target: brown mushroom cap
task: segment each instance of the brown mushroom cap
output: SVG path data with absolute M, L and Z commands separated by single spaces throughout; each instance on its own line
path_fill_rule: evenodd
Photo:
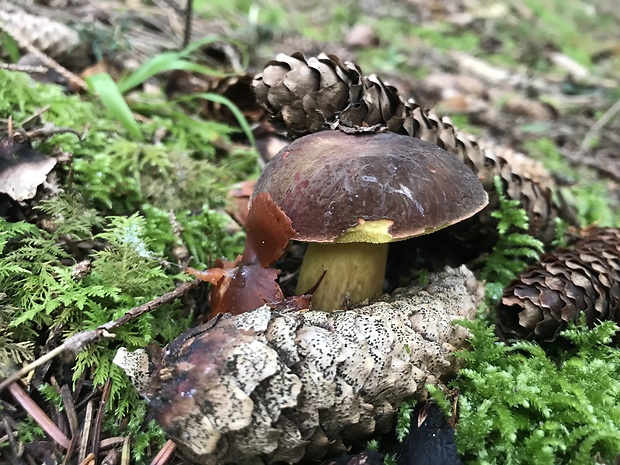
M 407 136 L 390 133 L 348 135 L 339 131 L 323 131 L 299 138 L 280 151 L 266 166 L 256 185 L 254 193 L 267 192 L 289 217 L 297 234 L 296 239 L 309 242 L 350 242 L 358 239 L 346 239 L 343 233 L 358 229 L 366 223 L 376 225 L 381 231 L 359 240 L 369 242 L 389 242 L 429 233 L 468 218 L 483 208 L 488 202 L 488 197 L 476 175 L 453 155 L 431 143 Z

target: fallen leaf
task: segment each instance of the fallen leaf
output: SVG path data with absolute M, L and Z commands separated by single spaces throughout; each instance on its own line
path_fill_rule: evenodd
M 246 264 L 255 263 L 254 258 L 265 268 L 276 261 L 283 253 L 289 242 L 296 234 L 290 219 L 278 206 L 267 192 L 262 192 L 252 199 L 246 223 L 247 236 L 245 249 L 242 256 L 242 262 Z
M 13 199 L 17 201 L 23 201 L 33 198 L 36 194 L 38 186 L 45 182 L 47 176 L 57 162 L 54 158 L 43 155 L 30 147 L 28 144 L 21 144 L 15 143 L 7 139 L 0 141 L 0 192 L 8 195 Z
M 210 318 L 220 313 L 229 313 L 237 315 L 260 307 L 266 303 L 277 302 L 283 300 L 283 294 L 279 286 L 276 282 L 278 271 L 272 268 L 264 268 L 258 264 L 240 265 L 229 270 L 217 284 L 212 289 Z
M 284 295 L 277 282 L 278 270 L 267 268 L 282 255 L 289 242 L 296 234 L 288 217 L 275 203 L 267 192 L 263 192 L 252 199 L 251 206 L 247 216 L 246 225 L 247 234 L 245 248 L 242 254 L 232 262 L 218 259 L 214 268 L 202 272 L 188 267 L 187 272 L 212 284 L 210 318 L 222 312 L 237 315 L 261 306 L 266 303 L 272 304 L 283 301 Z M 300 302 L 306 302 L 301 298 Z

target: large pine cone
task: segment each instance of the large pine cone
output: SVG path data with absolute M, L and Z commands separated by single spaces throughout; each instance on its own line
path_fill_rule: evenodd
M 185 333 L 171 343 L 151 379 L 143 378 L 149 364 L 143 352 L 120 352 L 114 362 L 125 369 L 138 389 L 145 393 L 157 420 L 188 457 L 202 464 L 229 464 L 296 463 L 303 458 L 311 459 L 344 452 L 351 443 L 375 431 L 386 432 L 393 424 L 395 410 L 401 401 L 411 396 L 422 397 L 426 383 L 455 372 L 454 350 L 463 345 L 468 331 L 452 323 L 454 319 L 473 319 L 484 289 L 464 266 L 430 276 L 428 286 L 415 286 L 395 292 L 392 296 L 363 307 L 331 313 L 316 311 L 283 311 L 266 306 L 238 316 L 226 315 Z
M 570 248 L 560 248 L 544 256 L 540 262 L 531 266 L 507 287 L 497 312 L 497 331 L 505 338 L 519 338 L 543 341 L 551 341 L 571 322 L 578 322 L 583 315 L 587 324 L 591 326 L 600 320 L 610 320 L 620 323 L 620 230 L 615 228 L 592 228 L 584 231 L 583 237 Z
M 274 126 L 292 138 L 331 128 L 349 128 L 357 131 L 378 125 L 384 130 L 407 135 L 431 142 L 456 155 L 477 174 L 489 196 L 489 206 L 475 217 L 473 226 L 456 228 L 466 241 L 472 243 L 485 242 L 480 238 L 493 235 L 496 222 L 489 214 L 499 206 L 493 182 L 494 176 L 501 176 L 509 198 L 518 200 L 526 211 L 530 221 L 529 233 L 548 244 L 555 239 L 555 218 L 563 216 L 565 207 L 555 202 L 553 195 L 555 184 L 549 172 L 539 163 L 506 147 L 482 146 L 471 136 L 457 132 L 450 122 L 421 107 L 412 100 L 404 101 L 394 87 L 384 84 L 378 76 L 364 77 L 360 69 L 352 63 L 342 63 L 337 57 L 323 55 L 306 59 L 300 52 L 289 56 L 280 54 L 266 66 L 263 72 L 255 77 L 252 85 L 258 102 L 270 115 Z
M 42 16 L 36 16 L 29 14 L 15 6 L 2 2 L 0 6 L 0 22 L 4 30 L 16 40 L 21 46 L 21 42 L 25 41 L 47 55 L 65 65 L 73 65 L 78 64 L 80 69 L 89 64 L 88 54 L 90 50 L 88 44 L 84 43 L 77 32 L 64 24 Z

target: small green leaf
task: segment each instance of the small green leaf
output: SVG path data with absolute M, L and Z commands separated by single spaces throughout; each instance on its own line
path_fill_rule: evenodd
M 19 49 L 19 47 L 15 40 L 8 34 L 4 32 L 0 32 L 0 49 L 4 51 L 9 57 L 11 62 L 15 63 L 19 61 L 21 55 Z

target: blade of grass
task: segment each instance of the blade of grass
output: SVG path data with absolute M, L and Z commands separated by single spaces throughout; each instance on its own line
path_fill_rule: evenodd
M 250 126 L 240 109 L 229 99 L 219 94 L 213 93 L 200 93 L 182 97 L 176 100 L 178 102 L 193 100 L 197 98 L 201 98 L 215 103 L 219 103 L 227 107 L 231 112 L 239 124 L 242 130 L 248 139 L 253 148 L 256 149 L 256 143 Z
M 194 63 L 179 57 L 177 53 L 171 52 L 167 52 L 154 57 L 134 71 L 134 72 L 125 78 L 119 81 L 118 86 L 120 90 L 123 94 L 146 81 L 148 79 L 160 73 L 176 70 L 182 70 L 195 72 L 217 77 L 226 77 L 232 75 L 229 73 L 223 73 L 207 66 Z
M 19 50 L 19 46 L 13 38 L 5 32 L 0 32 L 0 49 L 3 49 L 10 59 L 10 63 L 17 63 L 19 60 L 21 55 Z
M 118 86 L 109 74 L 101 73 L 85 78 L 92 94 L 96 94 L 113 117 L 118 120 L 129 133 L 136 139 L 141 139 L 142 135 L 139 124 L 137 123 Z
M 119 88 L 123 94 L 129 90 L 141 84 L 151 77 L 160 73 L 175 70 L 182 70 L 191 71 L 221 78 L 230 76 L 233 74 L 222 72 L 210 67 L 193 62 L 187 59 L 194 51 L 207 44 L 222 40 L 219 36 L 212 35 L 193 42 L 182 50 L 174 52 L 164 52 L 152 58 L 143 64 L 131 74 L 120 80 L 118 84 Z

